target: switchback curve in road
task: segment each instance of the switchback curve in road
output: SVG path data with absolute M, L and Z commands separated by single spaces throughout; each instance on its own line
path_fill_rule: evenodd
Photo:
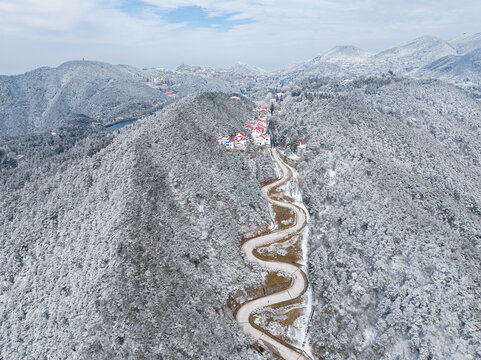
M 241 326 L 244 332 L 258 341 L 266 343 L 271 347 L 281 356 L 286 360 L 310 360 L 310 357 L 301 350 L 294 347 L 268 333 L 267 331 L 262 331 L 252 325 L 249 319 L 252 313 L 258 309 L 267 306 L 276 304 L 300 297 L 306 290 L 308 285 L 307 281 L 307 277 L 299 265 L 285 262 L 275 261 L 268 261 L 260 259 L 254 255 L 254 250 L 259 247 L 279 241 L 291 235 L 298 233 L 306 224 L 306 215 L 303 209 L 291 203 L 275 200 L 269 197 L 269 193 L 271 189 L 278 187 L 290 180 L 292 176 L 292 170 L 280 157 L 275 148 L 272 148 L 271 152 L 274 159 L 281 169 L 283 176 L 271 184 L 267 185 L 262 188 L 262 192 L 268 197 L 268 201 L 274 205 L 290 209 L 295 213 L 295 224 L 291 227 L 286 229 L 273 231 L 267 234 L 250 239 L 242 245 L 242 249 L 245 253 L 248 260 L 259 264 L 262 268 L 270 270 L 275 270 L 289 273 L 292 279 L 290 287 L 282 291 L 246 302 L 238 310 L 236 314 L 236 320 Z

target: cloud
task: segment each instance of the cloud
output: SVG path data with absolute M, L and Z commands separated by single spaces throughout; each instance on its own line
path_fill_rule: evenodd
M 425 34 L 449 38 L 465 32 L 478 32 L 481 2 L 473 0 L 464 1 L 462 8 L 449 0 L 409 0 L 402 2 L 391 0 L 299 0 L 294 2 L 289 0 L 225 0 L 43 0 L 0 0 L 0 23 L 2 55 L 0 59 L 0 73 L 17 72 L 43 65 L 56 65 L 63 61 L 83 57 L 118 63 L 127 63 L 137 66 L 153 66 L 174 67 L 181 63 L 217 66 L 226 66 L 237 61 L 249 62 L 267 68 L 274 68 L 292 62 L 313 57 L 337 45 L 353 44 L 371 51 L 377 51 Z
M 243 14 L 240 12 L 233 12 L 220 15 L 211 15 L 202 7 L 196 5 L 192 6 L 180 7 L 160 14 L 162 18 L 169 23 L 182 23 L 191 29 L 200 28 L 214 28 L 220 31 L 226 31 L 235 26 L 249 24 L 255 22 L 254 20 L 243 17 L 233 18 Z
M 223 13 L 210 10 L 198 5 L 181 6 L 174 8 L 160 6 L 154 2 L 149 2 L 138 0 L 127 0 L 122 2 L 120 9 L 128 15 L 139 17 L 145 17 L 147 14 L 157 16 L 159 21 L 171 24 L 181 24 L 183 27 L 191 29 L 204 28 L 210 28 L 219 31 L 226 31 L 235 26 L 248 24 L 256 21 L 252 19 L 249 19 L 246 15 L 239 11 Z

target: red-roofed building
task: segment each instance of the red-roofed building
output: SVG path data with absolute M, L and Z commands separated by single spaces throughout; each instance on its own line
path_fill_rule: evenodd
M 247 134 L 243 132 L 240 132 L 236 134 L 235 141 L 235 146 L 245 146 Z
M 236 135 L 236 140 L 239 139 L 245 139 L 247 135 L 245 132 L 238 132 Z
M 221 136 L 222 137 L 218 137 L 217 140 L 219 144 L 225 144 L 226 141 L 228 141 L 229 137 Z
M 261 112 L 266 114 L 270 112 L 270 110 L 266 107 L 257 107 L 256 110 L 257 112 Z
M 256 131 L 260 133 L 264 133 L 266 128 L 266 127 L 259 124 L 258 124 L 255 129 Z
M 265 146 L 270 146 L 270 136 L 266 134 L 262 134 L 257 137 L 254 138 L 254 142 L 256 145 Z

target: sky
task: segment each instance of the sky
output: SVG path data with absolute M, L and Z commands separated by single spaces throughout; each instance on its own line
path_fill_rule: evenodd
M 377 52 L 424 35 L 431 35 L 447 40 L 465 33 L 481 33 L 481 1 L 477 0 L 272 0 L 261 1 L 169 0 L 0 0 L 0 74 L 18 74 L 43 66 L 57 66 L 66 61 L 80 59 L 105 61 L 114 64 L 127 64 L 139 67 L 161 67 L 173 69 L 182 64 L 216 67 L 227 67 L 237 62 L 244 62 L 270 70 L 317 56 L 339 45 L 354 45 L 372 52 Z

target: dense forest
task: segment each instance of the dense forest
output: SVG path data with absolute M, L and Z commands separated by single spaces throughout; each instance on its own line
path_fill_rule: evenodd
M 263 232 L 273 222 L 271 210 L 260 185 L 279 175 L 268 151 L 250 145 L 245 151 L 226 151 L 215 138 L 241 130 L 257 115 L 251 110 L 260 104 L 273 109 L 270 126 L 278 150 L 296 167 L 302 198 L 309 213 L 308 272 L 313 311 L 307 334 L 309 349 L 316 359 L 476 359 L 481 357 L 480 265 L 481 261 L 481 103 L 467 91 L 438 80 L 414 80 L 392 72 L 368 76 L 341 68 L 331 59 L 319 58 L 278 72 L 266 73 L 244 65 L 224 72 L 183 65 L 173 72 L 89 62 L 71 62 L 54 69 L 44 68 L 16 77 L 0 77 L 0 359 L 56 358 L 225 359 L 272 359 L 269 353 L 256 351 L 235 320 L 227 301 L 231 294 L 261 283 L 261 269 L 246 263 L 239 248 L 244 235 Z M 116 131 L 106 126 L 124 119 L 139 120 Z M 449 49 L 445 44 L 425 39 L 436 51 Z M 449 55 L 449 61 L 463 62 L 460 55 Z M 176 91 L 176 97 L 165 96 L 164 89 Z M 306 149 L 298 149 L 299 141 L 306 140 Z
M 324 359 L 475 359 L 481 356 L 479 329 L 481 314 L 479 306 L 480 288 L 481 195 L 479 187 L 481 180 L 480 162 L 481 158 L 481 105 L 453 87 L 437 81 L 416 81 L 393 78 L 364 78 L 334 92 L 332 86 L 313 82 L 288 95 L 278 107 L 275 120 L 279 141 L 288 148 L 287 153 L 300 156 L 298 163 L 304 197 L 311 219 L 309 274 L 316 303 L 310 331 L 313 353 Z M 299 139 L 307 140 L 307 150 L 296 153 Z
M 0 353 L 3 358 L 14 359 L 34 357 L 57 358 L 195 358 L 254 359 L 257 355 L 249 347 L 249 342 L 239 330 L 227 305 L 227 295 L 240 286 L 246 286 L 259 280 L 251 270 L 247 270 L 239 251 L 239 242 L 245 232 L 263 226 L 270 221 L 268 206 L 261 195 L 259 183 L 276 175 L 267 154 L 254 151 L 243 154 L 226 151 L 218 146 L 213 133 L 234 131 L 252 117 L 252 102 L 233 100 L 226 94 L 209 93 L 185 99 L 156 114 L 114 132 L 97 132 L 79 139 L 70 147 L 67 129 L 55 137 L 49 134 L 32 138 L 24 142 L 3 143 L 0 193 L 2 301 L 0 307 Z M 20 160 L 4 161 L 11 152 L 24 155 Z

